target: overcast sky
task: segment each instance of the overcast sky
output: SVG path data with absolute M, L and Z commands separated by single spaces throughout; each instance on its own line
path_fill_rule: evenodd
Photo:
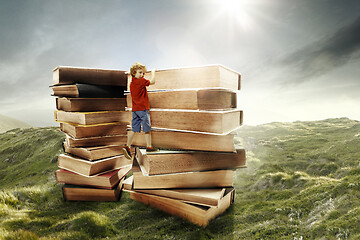
M 35 126 L 57 126 L 52 117 L 56 99 L 51 96 L 52 70 L 59 65 L 127 70 L 136 60 L 146 64 L 148 69 L 219 64 L 232 68 L 242 74 L 242 89 L 240 93 L 240 106 L 244 111 L 244 124 L 251 125 L 279 121 L 314 120 L 337 117 L 347 117 L 360 121 L 360 1 L 356 0 L 175 0 L 105 0 L 0 0 L 0 114 L 16 118 Z

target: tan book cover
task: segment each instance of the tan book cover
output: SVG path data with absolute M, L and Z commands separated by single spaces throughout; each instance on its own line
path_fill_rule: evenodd
M 177 109 L 210 110 L 218 110 L 231 109 L 236 108 L 237 104 L 237 92 L 232 90 L 219 88 L 210 88 L 208 89 L 191 89 L 181 90 L 149 91 L 148 94 L 150 105 L 151 108 L 170 109 Z M 129 94 L 126 96 L 127 100 L 127 105 L 130 109 L 132 106 L 132 102 L 131 95 Z
M 123 178 L 114 188 L 110 189 L 98 188 L 93 187 L 65 184 L 62 188 L 63 192 L 63 196 L 66 201 L 118 201 L 121 195 L 121 189 Z
M 125 111 L 126 103 L 126 98 L 69 98 L 61 97 L 56 99 L 56 109 L 60 110 L 72 112 L 81 112 L 102 111 Z
M 70 147 L 92 147 L 97 146 L 114 145 L 121 146 L 127 143 L 127 135 L 119 135 L 103 136 L 99 137 L 79 138 L 73 138 L 70 136 L 66 134 L 65 136 L 65 140 L 66 144 Z
M 132 164 L 132 160 L 127 159 L 125 156 L 121 155 L 94 161 L 90 161 L 77 157 L 66 154 L 60 154 L 58 157 L 58 167 L 67 170 L 80 174 L 88 176 L 96 175 L 97 174 L 102 173 L 116 169 Z
M 136 201 L 141 202 L 152 207 L 163 211 L 171 215 L 177 216 L 200 226 L 204 227 L 208 225 L 210 221 L 224 212 L 234 201 L 234 197 L 235 191 L 233 187 L 226 188 L 224 197 L 219 202 L 218 206 L 207 207 L 202 205 L 193 204 L 184 202 L 185 201 L 144 193 L 140 193 L 136 191 L 130 191 L 130 197 Z
M 71 147 L 67 144 L 66 140 L 63 144 L 65 152 L 78 157 L 86 159 L 90 161 L 101 159 L 123 154 L 123 146 L 113 145 L 109 145 L 90 147 Z
M 72 123 L 86 125 L 101 124 L 106 123 L 117 122 L 126 123 L 130 123 L 130 121 L 131 113 L 127 111 L 110 111 L 88 112 L 69 112 L 56 110 L 55 112 L 54 110 L 54 115 L 55 121 L 59 122 Z
M 196 171 L 223 169 L 231 169 L 243 167 L 246 167 L 246 157 L 244 148 L 240 148 L 236 149 L 236 152 L 215 152 L 193 151 L 175 151 L 163 150 L 153 153 L 148 153 L 143 149 L 136 148 L 137 158 L 144 171 L 149 175 L 150 175 Z
M 213 88 L 218 87 L 231 89 L 236 90 L 240 90 L 241 86 L 241 75 L 235 71 L 221 65 L 206 65 L 208 66 L 189 67 L 169 69 L 159 70 L 156 71 L 156 84 L 149 86 L 147 90 L 164 89 L 172 89 L 195 88 Z M 146 79 L 150 79 L 152 73 L 148 72 L 144 75 Z M 131 76 L 132 75 L 128 74 L 128 87 L 131 81 Z
M 125 179 L 123 183 L 123 187 L 124 191 L 133 191 L 141 193 L 145 193 L 160 196 L 181 200 L 185 202 L 197 204 L 207 206 L 218 206 L 225 193 L 225 188 L 219 188 L 197 189 L 148 189 L 134 190 L 132 187 L 133 180 L 133 176 Z
M 223 135 L 213 134 L 206 134 L 197 132 L 175 131 L 171 131 L 163 129 L 155 129 L 154 127 L 152 132 L 151 130 L 152 143 L 154 146 L 163 149 L 199 150 L 204 151 L 212 151 L 235 152 L 234 142 L 234 135 L 232 134 Z M 146 143 L 144 133 L 136 134 L 134 136 L 132 145 L 142 147 L 146 147 Z
M 78 67 L 58 66 L 53 71 L 53 85 L 60 85 L 67 84 L 80 83 L 101 85 L 127 86 L 127 76 L 125 71 L 119 70 L 103 69 L 87 68 Z
M 70 123 L 60 123 L 61 132 L 62 131 L 66 133 L 70 136 L 74 138 L 79 138 L 98 137 L 102 136 L 119 135 L 126 135 L 127 133 L 126 128 L 127 130 L 127 123 L 117 122 L 113 122 L 115 123 L 97 124 L 89 125 L 85 125 Z
M 96 175 L 90 176 L 83 175 L 67 170 L 63 169 L 59 169 L 55 172 L 56 182 L 60 183 L 79 185 L 93 186 L 94 187 L 110 189 L 119 183 L 119 181 L 127 175 L 131 169 L 131 164 L 118 169 Z
M 141 165 L 137 168 L 138 161 L 134 159 L 132 168 L 133 174 L 133 190 L 144 189 L 156 189 L 179 188 L 204 188 L 227 187 L 232 186 L 233 181 L 234 171 L 232 170 L 214 170 L 210 171 L 190 172 L 173 173 L 167 174 L 151 175 L 147 175 L 143 170 Z
M 168 109 L 150 109 L 151 126 L 154 128 L 166 129 L 171 130 L 179 130 L 200 132 L 211 133 L 223 134 L 227 134 L 231 132 L 240 127 L 242 123 L 242 111 L 237 109 L 232 110 L 220 111 L 208 111 L 190 110 Z

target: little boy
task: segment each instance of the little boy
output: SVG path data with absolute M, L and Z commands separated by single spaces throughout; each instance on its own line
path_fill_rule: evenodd
M 159 149 L 152 147 L 150 130 L 151 131 L 150 117 L 149 112 L 150 106 L 146 87 L 150 85 L 155 84 L 155 70 L 152 70 L 151 74 L 152 73 L 150 81 L 145 79 L 144 76 L 145 72 L 147 71 L 145 66 L 137 62 L 130 67 L 130 73 L 132 77 L 132 80 L 130 84 L 130 90 L 132 101 L 132 131 L 128 131 L 128 135 L 127 142 L 126 146 L 123 148 L 123 152 L 126 158 L 131 159 L 131 155 L 130 148 L 135 132 L 140 132 L 142 126 L 146 141 L 147 146 L 146 151 L 149 152 L 155 152 Z

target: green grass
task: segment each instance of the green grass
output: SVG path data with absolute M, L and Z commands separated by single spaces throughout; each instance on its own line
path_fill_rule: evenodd
M 0 135 L 0 239 L 360 239 L 360 170 L 359 166 L 360 154 L 358 150 L 360 143 L 360 123 L 344 118 L 310 122 L 278 123 L 266 124 L 254 127 L 246 126 L 239 130 L 235 143 L 244 145 L 247 150 L 247 169 L 237 169 L 234 180 L 234 186 L 236 190 L 235 202 L 226 212 L 210 222 L 207 227 L 203 228 L 134 201 L 123 191 L 120 202 L 64 202 L 62 196 L 61 185 L 56 183 L 54 177 L 57 162 L 56 155 L 62 152 L 61 146 L 64 136 L 57 128 L 35 128 L 23 130 L 15 129 Z

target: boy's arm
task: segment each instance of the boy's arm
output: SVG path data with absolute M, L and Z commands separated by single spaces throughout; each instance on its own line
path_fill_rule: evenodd
M 155 84 L 155 73 L 156 69 L 154 69 L 151 71 L 151 75 L 150 84 L 151 85 Z

